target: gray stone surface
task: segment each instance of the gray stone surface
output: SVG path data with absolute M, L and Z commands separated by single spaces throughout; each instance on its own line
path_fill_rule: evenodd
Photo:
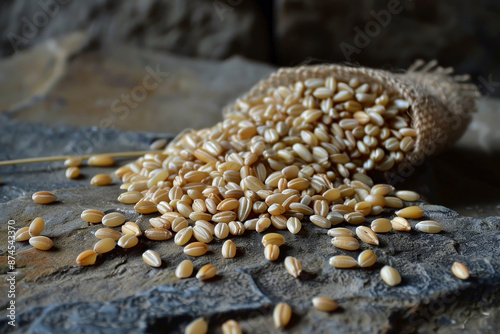
M 334 249 L 324 231 L 305 221 L 303 231 L 294 236 L 285 231 L 287 242 L 278 261 L 272 264 L 264 260 L 260 234 L 253 232 L 233 238 L 240 251 L 233 260 L 221 259 L 220 252 L 222 241 L 214 240 L 206 256 L 194 260 L 196 269 L 207 263 L 215 264 L 219 273 L 211 282 L 201 283 L 195 278 L 179 281 L 174 274 L 176 265 L 188 257 L 171 241 L 155 242 L 142 238 L 139 246 L 128 250 L 119 249 L 100 257 L 94 267 L 79 267 L 74 263 L 78 253 L 92 247 L 96 240 L 92 234 L 101 226 L 90 226 L 80 219 L 83 209 L 118 210 L 145 229 L 152 215 L 143 216 L 115 199 L 121 192 L 118 181 L 107 187 L 89 186 L 90 177 L 98 173 L 111 173 L 114 169 L 83 167 L 81 179 L 65 180 L 62 162 L 0 167 L 0 236 L 0 306 L 2 313 L 0 332 L 65 333 L 140 333 L 181 332 L 195 316 L 204 316 L 210 323 L 210 332 L 220 333 L 220 326 L 226 319 L 237 318 L 246 333 L 279 332 L 272 329 L 271 311 L 275 302 L 286 301 L 293 305 L 294 317 L 288 331 L 295 333 L 325 333 L 336 331 L 343 333 L 471 333 L 500 331 L 500 230 L 498 156 L 498 99 L 481 99 L 478 113 L 465 136 L 453 149 L 421 165 L 397 187 L 419 190 L 427 201 L 420 203 L 429 218 L 443 223 L 444 231 L 436 235 L 394 232 L 381 236 L 381 247 L 363 246 L 374 250 L 380 259 L 372 269 L 337 270 L 329 266 L 328 260 L 331 255 L 352 253 Z M 194 120 L 199 127 L 213 124 L 220 118 L 220 108 L 269 72 L 272 68 L 241 59 L 232 59 L 225 62 L 203 62 L 118 47 L 95 53 L 70 52 L 60 75 L 53 82 L 42 82 L 42 90 L 29 91 L 9 100 L 9 105 L 17 106 L 0 115 L 0 160 L 39 156 L 143 150 L 156 138 L 169 138 Z M 114 97 L 134 87 L 145 75 L 145 65 L 167 64 L 176 73 L 174 83 L 162 92 L 168 93 L 174 87 L 183 87 L 184 92 L 195 90 L 198 94 L 152 94 L 147 103 L 138 105 L 135 111 L 156 119 L 132 118 L 115 123 L 116 129 L 102 128 L 99 123 Z M 55 246 L 48 252 L 36 251 L 26 243 L 16 243 L 17 284 L 16 289 L 17 326 L 13 331 L 3 316 L 7 305 L 7 221 L 13 219 L 17 228 L 26 226 L 38 215 L 48 222 L 44 234 L 52 238 Z M 396 267 L 404 277 L 401 287 L 390 288 L 381 281 L 378 271 L 385 263 Z M 310 300 L 317 295 L 333 297 L 342 307 L 328 315 L 312 308 Z M 287 254 L 299 258 L 306 272 L 297 281 L 285 272 L 282 262 Z M 140 257 L 145 249 L 155 249 L 162 257 L 164 264 L 159 270 L 147 267 Z M 55 204 L 44 206 L 33 203 L 30 195 L 37 190 L 53 191 L 59 198 Z M 472 278 L 463 282 L 451 275 L 450 266 L 456 259 L 468 265 Z M 12 72 L 26 70 L 36 53 L 13 63 Z M 0 86 L 0 97 L 15 90 L 8 85 Z M 70 40 L 58 45 L 73 45 L 69 50 L 79 50 L 80 44 Z M 55 53 L 48 48 L 43 69 Z M 200 119 L 200 110 L 212 116 Z M 381 216 L 391 217 L 392 213 L 385 212 Z M 454 210 L 436 204 L 445 204 Z
M 325 333 L 334 330 L 345 333 L 400 332 L 474 333 L 500 330 L 499 314 L 500 294 L 500 217 L 466 218 L 442 206 L 420 203 L 429 219 L 443 223 L 443 232 L 437 235 L 395 232 L 380 236 L 380 247 L 362 246 L 374 250 L 379 257 L 375 267 L 368 269 L 337 270 L 328 265 L 328 260 L 331 255 L 359 253 L 338 250 L 331 246 L 325 231 L 305 221 L 303 231 L 294 236 L 284 231 L 287 241 L 277 262 L 272 264 L 264 260 L 260 234 L 253 232 L 233 238 L 239 249 L 237 258 L 229 260 L 220 257 L 221 241 L 211 243 L 208 255 L 193 260 L 196 268 L 211 262 L 218 270 L 217 278 L 203 284 L 195 278 L 179 281 L 174 275 L 176 265 L 187 257 L 173 241 L 155 242 L 141 238 L 140 246 L 127 250 L 119 249 L 99 257 L 97 264 L 91 267 L 78 267 L 74 262 L 79 252 L 91 248 L 97 239 L 91 234 L 101 226 L 90 226 L 79 217 L 83 209 L 92 208 L 107 211 L 118 210 L 126 215 L 128 220 L 137 220 L 142 228 L 147 228 L 150 215 L 140 216 L 129 206 L 117 202 L 116 198 L 121 191 L 116 183 L 106 187 L 93 187 L 88 184 L 90 176 L 98 172 L 111 172 L 112 168 L 82 168 L 83 178 L 75 181 L 63 180 L 64 169 L 60 162 L 48 168 L 42 164 L 0 168 L 3 183 L 0 185 L 2 221 L 0 235 L 7 236 L 7 220 L 15 220 L 17 227 L 27 226 L 34 217 L 41 216 L 48 222 L 43 234 L 52 237 L 55 247 L 47 252 L 34 250 L 28 243 L 16 243 L 17 283 L 16 287 L 17 327 L 12 331 L 4 317 L 0 321 L 0 332 L 69 333 L 141 333 L 180 332 L 194 317 L 203 316 L 209 321 L 211 332 L 219 333 L 221 324 L 231 318 L 238 319 L 246 333 L 273 333 L 271 314 L 273 304 L 285 300 L 293 306 L 294 316 L 288 332 L 299 333 Z M 37 156 L 57 154 L 81 140 L 81 133 L 90 130 L 65 127 L 38 126 L 1 115 L 2 147 L 11 145 L 10 149 L 0 151 L 0 159 L 30 155 Z M 107 151 L 144 149 L 156 135 L 150 134 L 110 131 L 105 136 Z M 342 308 L 331 314 L 322 313 L 312 308 L 310 299 L 317 294 L 337 299 Z M 404 280 L 400 286 L 391 289 L 380 280 L 379 270 L 386 263 L 398 268 Z M 302 260 L 305 273 L 297 280 L 284 271 L 283 260 L 288 254 Z M 52 190 L 59 198 L 55 204 L 44 206 L 33 203 L 29 196 L 34 190 Z M 147 267 L 140 257 L 145 249 L 154 249 L 163 257 L 164 265 L 158 269 Z M 463 282 L 450 274 L 450 265 L 456 260 L 466 263 L 471 272 L 472 278 Z M 1 286 L 0 294 L 5 297 L 7 288 L 6 241 L 0 247 L 2 262 L 0 269 Z M 14 150 L 12 143 L 18 143 L 21 137 L 25 144 L 21 151 Z M 95 147 L 95 152 L 101 152 L 105 147 Z M 390 217 L 393 213 L 385 212 L 381 215 Z M 6 298 L 0 307 L 5 310 Z

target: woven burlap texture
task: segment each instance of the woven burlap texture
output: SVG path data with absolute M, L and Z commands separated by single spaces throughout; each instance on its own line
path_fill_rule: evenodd
M 310 78 L 326 78 L 333 75 L 337 80 L 348 82 L 352 78 L 358 78 L 360 82 L 379 83 L 384 87 L 388 93 L 397 93 L 410 103 L 409 112 L 412 121 L 412 125 L 417 131 L 417 138 L 414 150 L 407 154 L 404 161 L 417 164 L 427 157 L 440 152 L 460 138 L 466 129 L 471 120 L 472 115 L 476 110 L 476 99 L 480 95 L 475 85 L 468 83 L 468 75 L 456 76 L 452 75 L 453 69 L 438 67 L 436 61 L 432 61 L 426 64 L 422 61 L 416 61 L 405 73 L 393 73 L 388 71 L 368 68 L 342 65 L 311 65 L 292 68 L 283 68 L 274 73 L 267 79 L 261 81 L 238 99 L 245 100 L 265 95 L 269 90 L 284 85 L 288 85 L 300 80 L 303 81 Z M 224 114 L 238 110 L 237 101 L 224 109 Z

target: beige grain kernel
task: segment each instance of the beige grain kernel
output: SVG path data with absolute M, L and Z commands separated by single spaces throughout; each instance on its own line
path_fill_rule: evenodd
M 374 254 L 372 250 L 367 249 L 360 253 L 358 257 L 358 265 L 361 267 L 369 267 L 374 265 L 377 259 L 377 257 L 375 253 Z
M 212 230 L 204 226 L 199 225 L 195 225 L 193 228 L 193 235 L 196 240 L 202 242 L 207 243 L 209 243 L 214 239 Z
M 261 217 L 263 218 L 259 218 L 256 223 L 256 231 L 260 233 L 268 229 L 271 225 L 271 221 L 270 219 L 266 217 Z
M 274 215 L 276 216 L 271 215 L 270 219 L 273 227 L 278 230 L 283 230 L 287 229 L 287 219 L 285 216 L 281 215 Z
M 351 212 L 344 215 L 345 222 L 346 221 L 352 225 L 358 225 L 362 224 L 365 220 L 365 218 L 363 214 L 359 212 Z
M 181 279 L 190 277 L 192 274 L 194 269 L 193 264 L 190 260 L 183 260 L 177 267 L 175 273 L 176 277 L 177 277 Z
M 269 244 L 265 247 L 264 254 L 266 259 L 270 261 L 274 261 L 278 259 L 280 253 L 280 249 L 279 246 L 273 244 Z
M 97 210 L 87 209 L 89 210 L 84 210 L 81 215 L 81 218 L 85 221 L 89 223 L 101 223 L 103 218 L 105 215 L 105 213 Z
M 401 231 L 410 231 L 411 229 L 411 227 L 409 223 L 405 218 L 401 217 L 396 217 L 391 220 L 392 227 L 394 230 Z
M 348 229 L 339 227 L 340 228 L 333 228 L 329 230 L 328 229 L 327 235 L 331 237 L 335 237 L 344 236 L 352 237 L 356 234 L 355 233 Z
M 29 231 L 29 227 L 24 227 L 17 230 L 14 237 L 15 239 L 15 241 L 22 242 L 20 241 L 25 241 L 29 240 L 31 236 Z
M 216 268 L 212 265 L 211 264 L 207 264 L 201 268 L 200 269 L 196 275 L 196 279 L 197 278 L 202 281 L 210 279 L 216 276 L 217 272 Z
M 452 273 L 458 278 L 465 280 L 469 278 L 470 276 L 468 268 L 463 264 L 457 261 L 455 262 L 454 262 L 451 268 Z
M 144 196 L 141 192 L 137 191 L 127 191 L 127 192 L 120 194 L 118 198 L 118 201 L 125 204 L 135 204 L 141 200 Z
M 331 242 L 334 246 L 341 249 L 350 250 L 355 250 L 359 249 L 360 246 L 358 240 L 352 237 L 344 236 L 340 236 L 338 237 L 334 237 Z
M 229 230 L 229 232 L 233 235 L 238 236 L 244 234 L 245 230 L 245 228 L 243 224 L 241 222 L 237 221 L 232 221 L 228 224 Z
M 212 216 L 212 221 L 213 221 L 217 223 L 230 223 L 230 222 L 235 220 L 236 218 L 236 213 L 232 211 L 224 211 L 217 213 Z
M 176 233 L 174 239 L 174 243 L 178 245 L 182 246 L 189 242 L 193 234 L 193 227 L 189 226 L 187 226 Z
M 385 197 L 386 207 L 390 208 L 399 209 L 403 208 L 404 204 L 402 200 L 396 197 L 391 196 L 387 196 Z
M 421 208 L 417 206 L 411 206 L 402 209 L 398 211 L 396 211 L 396 215 L 400 217 L 412 219 L 416 219 L 421 218 L 424 214 L 424 210 Z
M 225 258 L 234 258 L 236 254 L 236 245 L 233 241 L 229 240 L 225 241 L 222 247 L 222 256 Z
M 197 257 L 204 255 L 208 250 L 208 245 L 202 242 L 193 242 L 184 247 L 184 253 L 190 256 Z
M 157 268 L 161 266 L 162 262 L 162 261 L 158 253 L 152 250 L 146 250 L 142 255 L 143 261 L 149 266 Z
M 158 211 L 157 204 L 151 201 L 143 199 L 142 198 L 139 202 L 138 201 L 134 207 L 134 209 L 138 212 L 144 214 L 149 214 L 154 213 Z
M 396 191 L 395 195 L 402 200 L 412 202 L 417 201 L 420 199 L 420 195 L 418 193 L 408 190 L 407 190 Z
M 45 226 L 45 222 L 43 218 L 39 217 L 37 217 L 30 223 L 29 230 L 29 234 L 31 237 L 38 236 L 40 235 L 43 230 Z
M 174 234 L 170 231 L 165 229 L 159 228 L 150 228 L 144 231 L 144 236 L 150 240 L 161 241 L 168 240 L 172 238 Z
M 356 267 L 358 263 L 355 259 L 350 256 L 340 255 L 336 256 L 334 256 L 329 259 L 329 264 L 334 267 L 337 268 L 351 268 Z
M 344 221 L 344 216 L 341 214 L 337 212 L 329 212 L 326 218 L 327 219 L 328 219 L 333 226 L 337 225 Z
M 234 320 L 229 320 L 222 324 L 222 333 L 225 334 L 242 334 L 242 331 L 240 326 L 238 322 Z
M 131 248 L 137 245 L 138 241 L 138 238 L 135 236 L 126 234 L 121 236 L 117 243 L 119 247 L 126 249 Z
M 149 222 L 151 226 L 157 228 L 170 229 L 172 225 L 171 220 L 170 222 L 167 218 L 161 217 L 150 218 Z
M 46 191 L 41 191 L 34 193 L 32 196 L 33 201 L 38 204 L 48 204 L 52 203 L 57 200 L 57 199 L 56 195 Z
M 72 156 L 74 157 L 70 157 L 65 160 L 64 165 L 67 167 L 79 167 L 82 163 L 82 158 L 77 156 Z
M 281 302 L 275 306 L 273 313 L 273 320 L 275 328 L 283 328 L 287 326 L 290 321 L 292 315 L 292 311 L 291 307 L 287 303 Z
M 432 234 L 441 232 L 442 228 L 441 224 L 435 221 L 427 220 L 426 221 L 422 221 L 416 224 L 415 228 L 420 231 L 426 233 L 430 233 Z
M 98 174 L 94 176 L 93 176 L 90 182 L 91 185 L 100 186 L 104 186 L 109 185 L 112 181 L 112 179 L 110 175 L 106 174 Z
M 122 237 L 122 233 L 119 232 L 111 229 L 109 228 L 100 228 L 95 232 L 95 236 L 99 239 L 111 238 L 112 239 L 115 241 L 117 241 Z
M 298 218 L 294 217 L 290 217 L 287 221 L 287 228 L 292 234 L 296 234 L 300 232 L 302 226 L 300 221 Z
M 133 235 L 137 237 L 142 235 L 142 232 L 139 226 L 134 222 L 126 222 L 121 228 L 122 233 L 124 234 L 128 234 Z
M 280 246 L 285 242 L 285 238 L 281 235 L 277 233 L 269 233 L 265 235 L 264 235 L 262 239 L 262 243 L 264 246 L 265 247 L 270 244 L 271 244 L 275 245 L 279 247 Z
M 327 229 L 331 228 L 331 222 L 327 218 L 317 215 L 313 215 L 309 217 L 310 221 L 315 225 L 322 228 Z
M 103 254 L 109 252 L 114 249 L 116 245 L 116 241 L 114 239 L 110 238 L 106 238 L 99 240 L 94 246 L 93 251 L 99 254 Z
M 206 333 L 208 329 L 208 325 L 206 321 L 201 317 L 194 320 L 189 324 L 188 325 L 185 330 L 185 334 L 204 334 Z
M 116 227 L 121 225 L 126 221 L 126 217 L 122 214 L 118 212 L 112 212 L 103 216 L 102 220 L 102 224 L 109 227 Z
M 106 155 L 92 155 L 88 160 L 88 164 L 89 166 L 102 167 L 109 167 L 114 165 L 114 158 L 110 156 Z
M 390 221 L 387 219 L 383 218 L 379 218 L 372 221 L 371 226 L 371 228 L 374 232 L 379 233 L 384 233 L 388 232 L 392 229 L 392 225 Z
M 34 236 L 29 239 L 29 243 L 35 248 L 41 250 L 48 250 L 53 247 L 53 243 L 51 239 L 47 237 L 43 236 Z
M 75 179 L 79 177 L 80 175 L 80 169 L 77 167 L 68 167 L 65 172 L 65 174 L 66 178 L 71 179 Z
M 81 266 L 85 266 L 94 265 L 96 261 L 97 257 L 97 253 L 95 251 L 91 250 L 86 250 L 78 255 L 76 259 L 76 263 Z
M 391 286 L 395 286 L 401 283 L 401 277 L 398 271 L 392 267 L 391 267 L 387 265 L 381 269 L 380 274 L 381 278 L 383 279 L 385 283 Z
M 226 239 L 229 234 L 229 229 L 228 224 L 223 223 L 219 223 L 215 225 L 214 232 L 215 236 L 220 239 Z
M 283 206 L 277 203 L 275 203 L 270 206 L 269 206 L 268 210 L 269 214 L 274 215 L 272 216 L 282 215 L 286 210 Z
M 366 243 L 378 246 L 379 245 L 379 241 L 377 236 L 374 231 L 369 228 L 365 226 L 358 226 L 356 229 L 356 233 L 359 239 Z
M 312 302 L 315 308 L 321 311 L 327 312 L 331 312 L 335 311 L 338 307 L 338 303 L 335 301 L 331 299 L 323 297 L 316 297 L 312 299 Z
M 300 260 L 299 260 L 294 257 L 289 256 L 287 257 L 286 257 L 284 262 L 285 268 L 290 275 L 296 278 L 298 278 L 300 275 L 302 271 L 302 266 Z

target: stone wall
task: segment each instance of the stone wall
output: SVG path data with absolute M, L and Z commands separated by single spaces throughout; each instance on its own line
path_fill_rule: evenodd
M 66 0 L 9 0 L 0 2 L 0 57 L 5 57 L 45 39 L 75 30 L 91 31 L 94 49 L 112 43 L 132 44 L 140 47 L 207 59 L 224 59 L 236 54 L 249 58 L 286 66 L 315 62 L 346 62 L 391 69 L 406 69 L 416 58 L 437 59 L 445 66 L 454 66 L 458 72 L 471 74 L 485 95 L 500 95 L 500 35 L 500 2 L 492 0 L 471 1 L 467 0 L 362 0 L 353 2 L 346 0 L 333 1 L 311 0 L 195 0 L 185 1 L 163 0 L 88 0 L 84 1 Z

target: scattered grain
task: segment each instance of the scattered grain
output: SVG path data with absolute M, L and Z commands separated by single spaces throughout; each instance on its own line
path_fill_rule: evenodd
M 177 267 L 175 273 L 176 277 L 177 277 L 181 279 L 190 277 L 192 274 L 194 269 L 192 261 L 188 260 L 183 260 Z
M 99 239 L 111 238 L 112 239 L 115 241 L 117 241 L 122 237 L 122 233 L 119 232 L 111 229 L 109 228 L 100 228 L 95 232 L 95 236 Z
M 32 196 L 33 201 L 38 204 L 48 204 L 52 203 L 57 200 L 57 196 L 49 192 L 45 191 L 41 191 L 34 193 Z
M 117 243 L 118 245 L 119 246 L 125 249 L 131 248 L 137 245 L 138 241 L 138 238 L 135 236 L 126 234 L 121 236 Z
M 451 268 L 452 273 L 458 278 L 464 280 L 468 279 L 470 276 L 468 268 L 463 264 L 457 261 L 455 262 L 454 262 Z
M 351 268 L 356 267 L 358 263 L 355 259 L 350 256 L 340 255 L 336 255 L 338 256 L 334 256 L 329 259 L 329 264 L 334 267 L 337 268 Z
M 208 245 L 202 242 L 193 242 L 184 247 L 184 253 L 190 256 L 197 257 L 204 255 L 208 250 Z
M 358 257 L 358 265 L 361 267 L 369 267 L 374 265 L 377 259 L 377 257 L 375 253 L 371 250 L 367 249 L 360 253 Z
M 152 250 L 146 250 L 142 255 L 142 257 L 145 263 L 150 266 L 153 267 L 157 268 L 161 266 L 162 262 L 162 261 L 158 253 Z
M 338 303 L 335 301 L 331 299 L 323 297 L 316 297 L 312 299 L 312 302 L 315 308 L 321 311 L 327 312 L 331 312 L 335 311 L 338 307 Z
M 99 254 L 103 254 L 109 252 L 114 249 L 116 245 L 116 241 L 114 239 L 110 238 L 106 238 L 99 240 L 94 246 L 94 252 L 95 252 Z
M 98 174 L 93 177 L 92 178 L 90 182 L 91 185 L 100 186 L 104 186 L 109 185 L 112 181 L 112 179 L 110 175 L 106 174 Z
M 426 221 L 422 221 L 416 224 L 415 228 L 420 231 L 426 233 L 430 233 L 434 234 L 435 233 L 439 233 L 442 229 L 442 228 L 441 224 L 435 221 L 427 220 Z
M 424 214 L 424 210 L 421 208 L 417 206 L 412 206 L 404 208 L 398 211 L 396 211 L 396 215 L 400 217 L 412 219 L 416 219 L 421 218 Z
M 96 261 L 98 255 L 95 251 L 91 250 L 86 250 L 78 255 L 76 259 L 76 263 L 81 266 L 85 266 L 94 265 Z
M 30 223 L 29 230 L 29 234 L 31 237 L 38 236 L 40 235 L 43 230 L 45 226 L 45 222 L 43 218 L 39 217 L 37 217 Z
M 281 302 L 275 306 L 273 313 L 273 319 L 275 328 L 283 328 L 287 326 L 290 321 L 292 315 L 292 311 L 291 307 L 287 303 Z
M 89 166 L 102 167 L 109 167 L 114 165 L 114 158 L 108 155 L 92 155 L 88 160 L 88 164 Z
M 369 228 L 365 226 L 358 226 L 356 229 L 356 233 L 359 239 L 366 243 L 378 246 L 379 245 L 379 241 L 377 236 L 374 231 Z
M 360 245 L 357 239 L 353 238 L 354 237 L 342 236 L 337 236 L 339 237 L 334 237 L 331 242 L 335 247 L 346 250 L 355 250 L 359 249 Z
M 380 274 L 381 278 L 385 281 L 384 282 L 391 286 L 395 286 L 401 283 L 401 277 L 398 271 L 392 267 L 387 265 L 381 269 Z
M 262 243 L 264 246 L 265 247 L 270 244 L 271 244 L 275 245 L 279 247 L 280 246 L 285 242 L 285 238 L 281 235 L 277 233 L 269 233 L 265 235 L 264 235 L 262 239 Z
M 118 212 L 112 212 L 107 214 L 102 217 L 102 224 L 109 227 L 116 227 L 121 225 L 126 221 L 126 217 L 122 214 Z
M 391 220 L 392 227 L 394 230 L 401 231 L 410 231 L 411 229 L 411 227 L 409 223 L 405 218 L 401 217 L 396 217 Z
M 24 227 L 17 230 L 14 237 L 16 242 L 17 241 L 20 242 L 29 240 L 31 236 L 29 231 L 29 227 Z
M 216 268 L 212 265 L 210 264 L 208 264 L 199 269 L 198 273 L 196 274 L 196 278 L 203 281 L 206 280 L 210 279 L 216 276 L 217 272 Z
M 234 242 L 230 240 L 226 240 L 228 241 L 225 241 L 222 247 L 222 256 L 227 259 L 228 258 L 234 258 L 236 254 L 236 246 Z
M 196 319 L 189 324 L 188 325 L 185 330 L 185 334 L 204 334 L 206 333 L 208 329 L 208 325 L 206 321 L 201 317 Z

